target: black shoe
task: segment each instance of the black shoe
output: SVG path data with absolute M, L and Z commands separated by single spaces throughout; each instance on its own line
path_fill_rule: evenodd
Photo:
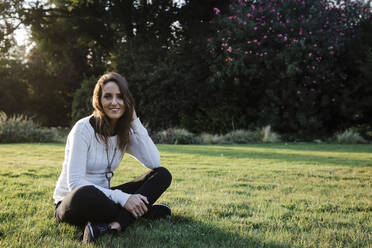
M 111 228 L 109 225 L 99 225 L 93 224 L 90 222 L 88 222 L 85 227 L 83 237 L 83 244 L 86 244 L 94 241 L 100 236 L 106 233 L 116 233 L 116 230 Z
M 164 218 L 171 215 L 171 210 L 167 205 L 163 204 L 156 204 L 152 206 L 148 213 L 146 213 L 144 217 L 150 219 L 159 219 Z

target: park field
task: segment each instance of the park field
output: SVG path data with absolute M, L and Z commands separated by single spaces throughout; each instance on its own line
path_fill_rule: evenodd
M 158 221 L 140 220 L 119 235 L 106 235 L 96 243 L 86 247 L 266 247 L 341 247 L 372 247 L 372 145 L 337 145 L 304 143 L 306 144 L 244 145 L 158 145 L 162 160 L 162 165 L 170 170 L 173 175 L 172 185 L 158 201 L 170 205 L 173 211 L 173 217 Z M 64 144 L 10 144 L 0 146 L 0 247 L 81 247 L 82 229 L 64 224 L 57 224 L 53 218 L 54 207 L 52 197 L 55 184 L 60 172 L 64 154 Z M 127 181 L 147 171 L 134 159 L 126 155 L 113 180 L 112 186 Z

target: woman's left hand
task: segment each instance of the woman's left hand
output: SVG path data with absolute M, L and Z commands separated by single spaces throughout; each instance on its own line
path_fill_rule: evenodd
M 146 204 L 150 204 L 149 203 L 146 197 L 140 194 L 134 194 L 130 196 L 126 203 L 123 207 L 135 217 L 136 219 L 145 214 L 148 210 Z

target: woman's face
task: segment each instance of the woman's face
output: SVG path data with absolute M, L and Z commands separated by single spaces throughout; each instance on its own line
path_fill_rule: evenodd
M 104 113 L 105 113 L 110 120 L 111 120 L 112 124 L 116 124 L 117 120 L 123 115 L 125 111 L 125 107 L 123 97 L 118 86 L 115 82 L 108 82 L 102 86 L 102 95 L 100 100 L 103 108 Z

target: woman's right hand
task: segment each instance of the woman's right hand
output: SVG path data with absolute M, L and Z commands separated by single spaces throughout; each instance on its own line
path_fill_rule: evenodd
M 140 194 L 132 194 L 127 201 L 124 206 L 125 209 L 133 215 L 136 219 L 145 214 L 148 210 L 146 204 L 150 204 L 149 203 L 146 197 Z

